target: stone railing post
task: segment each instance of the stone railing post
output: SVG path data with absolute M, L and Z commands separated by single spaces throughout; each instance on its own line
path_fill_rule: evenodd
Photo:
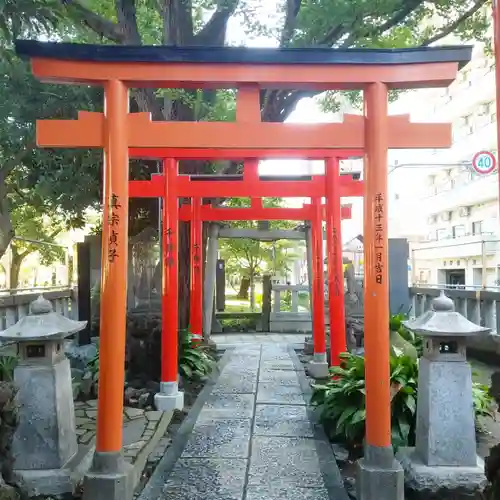
M 298 290 L 294 288 L 292 288 L 291 293 L 291 312 L 298 312 Z
M 273 290 L 274 294 L 274 299 L 273 312 L 276 313 L 280 312 L 281 310 L 280 302 L 281 300 L 281 292 L 279 289 L 275 289 Z
M 271 301 L 271 290 L 272 292 L 271 277 L 268 275 L 263 275 L 263 285 L 262 308 L 262 332 L 270 332 Z

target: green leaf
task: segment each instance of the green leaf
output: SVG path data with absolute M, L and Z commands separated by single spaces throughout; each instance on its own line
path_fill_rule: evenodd
M 193 376 L 193 370 L 186 364 L 181 364 L 180 368 L 184 375 L 188 378 L 192 378 Z
M 344 409 L 337 423 L 337 430 L 339 430 L 344 423 L 345 422 L 356 413 L 357 409 L 356 407 L 349 407 L 345 409 Z
M 360 410 L 356 410 L 356 411 L 352 417 L 351 422 L 352 424 L 356 424 L 366 420 L 366 410 L 364 409 Z
M 407 395 L 405 398 L 405 404 L 406 406 L 412 414 L 415 414 L 416 412 L 416 402 L 415 398 L 411 395 Z

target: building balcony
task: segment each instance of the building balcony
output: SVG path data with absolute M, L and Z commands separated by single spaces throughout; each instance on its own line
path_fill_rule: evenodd
M 493 173 L 493 174 L 481 177 L 476 177 L 471 181 L 465 184 L 451 188 L 449 190 L 440 192 L 434 195 L 423 198 L 421 201 L 427 207 L 426 214 L 431 215 L 453 210 L 459 207 L 471 206 L 498 199 L 498 172 Z
M 450 86 L 450 95 L 447 103 L 445 99 L 441 105 L 436 110 L 442 120 L 454 120 L 471 112 L 481 103 L 486 101 L 495 99 L 495 73 L 484 67 L 483 74 L 475 72 L 473 78 L 469 81 Z
M 448 238 L 440 240 L 434 240 L 426 242 L 416 242 L 411 244 L 412 258 L 416 260 L 456 259 L 473 257 L 485 255 L 491 255 L 496 253 L 500 247 L 499 242 L 496 235 L 489 233 L 487 234 L 483 233 L 475 235 L 467 235 L 457 238 Z

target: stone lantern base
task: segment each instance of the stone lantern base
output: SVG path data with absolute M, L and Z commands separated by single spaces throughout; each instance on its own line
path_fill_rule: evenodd
M 79 447 L 76 440 L 74 408 L 70 366 L 69 361 L 59 351 L 55 355 L 55 361 L 48 360 L 52 352 L 58 351 L 57 342 L 53 346 L 50 342 L 45 344 L 46 358 L 36 358 L 30 363 L 29 359 L 22 359 L 14 372 L 14 381 L 19 388 L 18 403 L 21 408 L 19 425 L 14 436 L 13 446 L 14 466 L 14 476 L 17 483 L 29 497 L 43 496 L 55 496 L 72 493 L 90 466 L 93 453 L 92 447 Z
M 414 448 L 401 448 L 396 456 L 405 471 L 405 489 L 409 493 L 411 500 L 467 500 L 482 499 L 481 493 L 486 485 L 487 481 L 484 472 L 484 463 L 481 458 L 477 457 L 477 465 L 473 467 L 453 466 L 427 466 L 419 458 Z
M 15 482 L 27 497 L 52 496 L 58 497 L 74 493 L 78 485 L 80 484 L 91 465 L 94 452 L 94 446 L 80 447 L 77 454 L 66 464 L 62 467 L 57 469 L 31 470 L 14 470 L 14 478 Z

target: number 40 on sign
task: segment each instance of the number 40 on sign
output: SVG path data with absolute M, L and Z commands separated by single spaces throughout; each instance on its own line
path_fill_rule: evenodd
M 473 156 L 472 163 L 472 167 L 477 173 L 481 175 L 485 175 L 490 173 L 494 171 L 496 167 L 496 159 L 494 155 L 490 152 L 486 151 L 480 151 Z

